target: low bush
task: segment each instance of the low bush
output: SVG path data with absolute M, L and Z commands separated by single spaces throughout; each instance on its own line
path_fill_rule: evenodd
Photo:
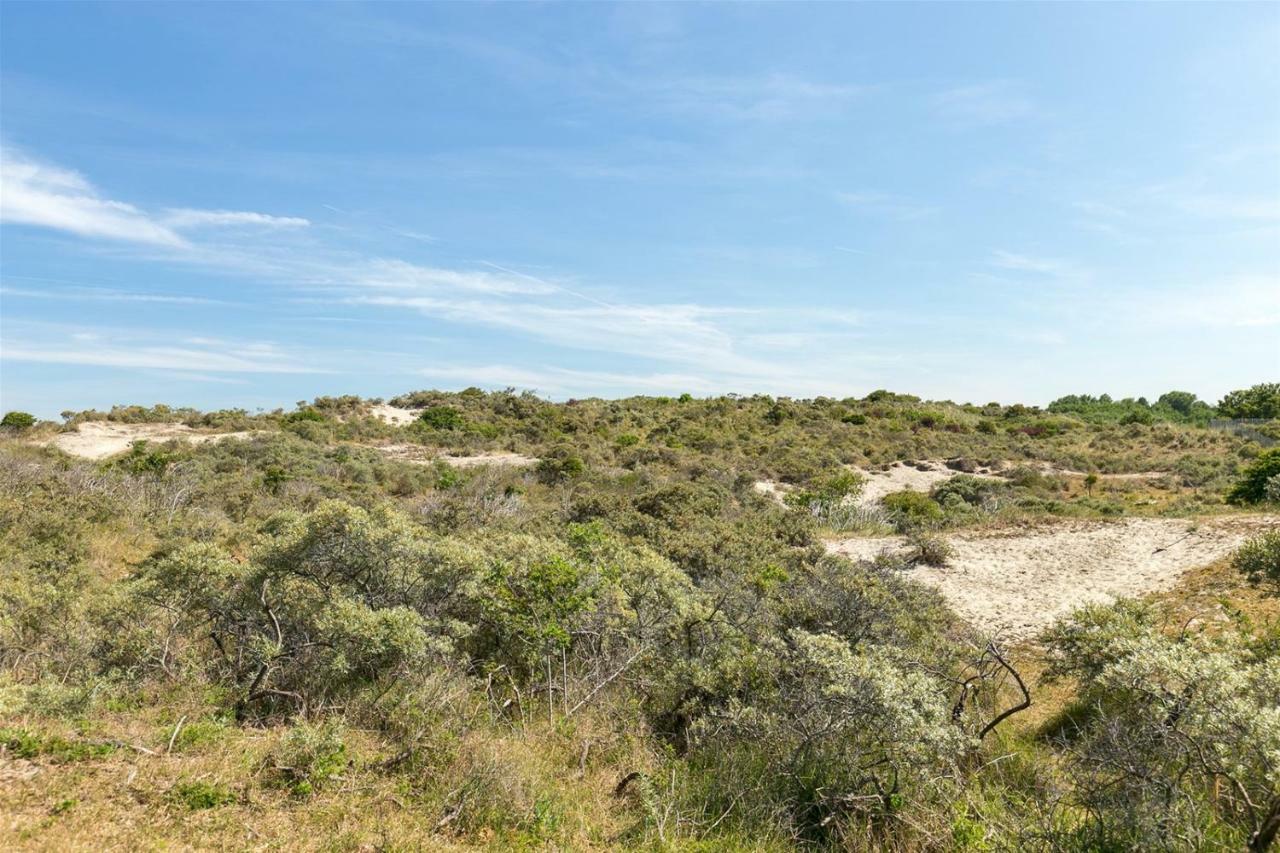
M 1280 531 L 1271 531 L 1250 539 L 1233 554 L 1232 563 L 1235 569 L 1246 576 L 1251 584 L 1267 584 L 1273 593 L 1280 594 Z
M 32 415 L 28 413 L 20 411 L 8 411 L 0 421 L 0 427 L 16 431 L 20 431 L 28 429 L 35 425 L 37 419 Z
M 1228 501 L 1237 504 L 1254 504 L 1269 500 L 1268 488 L 1273 478 L 1280 477 L 1280 448 L 1273 448 L 1262 453 L 1250 464 L 1245 469 L 1227 496 Z

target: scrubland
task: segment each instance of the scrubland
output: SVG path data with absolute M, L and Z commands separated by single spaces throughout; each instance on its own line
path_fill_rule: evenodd
M 1268 849 L 1280 831 L 1280 464 L 1274 385 L 1229 394 L 1219 410 L 1176 391 L 1154 403 L 1071 396 L 1048 407 L 956 405 L 878 391 L 863 399 L 645 398 L 551 402 L 517 392 L 417 392 L 386 401 L 337 396 L 270 413 L 131 407 L 64 414 L 63 424 L 5 418 L 0 464 L 0 843 L 7 849 L 1129 850 Z M 1254 417 L 1248 438 L 1207 426 L 1211 416 Z

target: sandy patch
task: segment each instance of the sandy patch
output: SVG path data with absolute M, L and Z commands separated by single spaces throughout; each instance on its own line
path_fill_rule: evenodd
M 370 414 L 381 419 L 394 426 L 402 426 L 412 423 L 420 417 L 422 410 L 402 408 L 385 404 L 379 404 L 371 407 Z
M 1221 559 L 1260 530 L 1280 527 L 1280 517 L 1261 516 L 1193 522 L 1167 519 L 1129 519 L 1115 522 L 1065 521 L 1029 529 L 956 533 L 947 538 L 954 552 L 948 566 L 941 568 L 919 566 L 909 570 L 910 577 L 940 589 L 954 610 L 981 631 L 1017 640 L 1030 638 L 1079 606 L 1170 589 L 1186 571 Z M 902 537 L 847 539 L 828 543 L 828 551 L 868 560 L 884 552 L 894 553 L 904 548 Z
M 865 477 L 865 485 L 857 501 L 860 506 L 870 506 L 879 502 L 881 498 L 893 493 L 908 490 L 928 493 L 934 486 L 962 473 L 947 467 L 942 461 L 931 460 L 918 462 L 895 462 L 886 470 L 858 470 Z M 1000 479 L 993 474 L 976 472 L 968 475 L 985 479 Z
M 1007 474 L 1016 468 L 1023 467 L 1030 468 L 1044 475 L 1080 478 L 1086 478 L 1091 472 L 1080 471 L 1056 466 L 1046 462 L 1030 463 L 1006 462 L 1001 465 L 999 471 L 1003 474 Z M 1170 476 L 1170 472 L 1160 471 L 1146 471 L 1142 472 L 1107 474 L 1109 473 L 1093 472 L 1102 481 L 1151 480 Z
M 377 450 L 395 459 L 416 464 L 429 465 L 438 460 L 455 467 L 464 468 L 475 467 L 487 465 L 521 467 L 536 464 L 537 458 L 511 452 L 489 452 L 470 455 L 444 455 L 434 449 L 408 444 L 391 444 L 376 447 Z
M 753 482 L 753 488 L 757 493 L 783 503 L 786 495 L 790 488 L 784 484 L 775 481 L 763 480 Z
M 129 424 L 93 421 L 81 423 L 75 432 L 62 433 L 44 443 L 58 448 L 71 455 L 94 460 L 106 458 L 128 450 L 134 441 L 164 442 L 171 440 L 179 440 L 197 444 L 220 440 L 225 438 L 242 439 L 256 435 L 254 431 L 211 433 L 199 432 L 183 424 Z

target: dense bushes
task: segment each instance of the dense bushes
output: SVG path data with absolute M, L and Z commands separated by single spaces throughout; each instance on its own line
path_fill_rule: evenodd
M 1144 846 L 1256 846 L 1270 805 L 1274 642 L 1183 634 L 1138 607 L 1091 611 L 1050 637 L 1051 670 L 1080 701 L 1041 739 L 998 719 L 1022 700 L 1013 663 L 952 616 L 937 593 L 914 582 L 903 560 L 859 564 L 827 553 L 820 534 L 845 525 L 892 523 L 910 536 L 909 562 L 945 564 L 948 549 L 936 529 L 1017 513 L 1091 511 L 1124 490 L 1100 480 L 1103 498 L 1081 497 L 1078 478 L 1043 474 L 1046 462 L 1086 470 L 1145 470 L 1153 456 L 1216 502 L 1236 460 L 1254 452 L 1237 438 L 1191 427 L 1096 425 L 1029 407 L 961 406 L 878 392 L 865 400 L 647 398 L 554 405 L 527 394 L 410 394 L 398 401 L 438 415 L 398 428 L 369 417 L 369 400 L 323 397 L 286 415 L 117 407 L 116 420 L 150 422 L 180 417 L 194 426 L 256 430 L 247 441 L 139 446 L 104 463 L 84 463 L 11 437 L 0 454 L 0 706 L 7 719 L 0 746 L 34 763 L 123 761 L 162 752 L 170 779 L 119 790 L 133 807 L 208 812 L 300 815 L 306 810 L 416 822 L 388 846 L 480 844 L 509 848 L 1055 849 Z M 1029 462 L 1008 476 L 956 474 L 927 493 L 902 491 L 867 511 L 853 466 L 947 456 L 974 473 L 1004 459 Z M 531 467 L 451 465 L 443 451 L 510 450 L 539 458 Z M 1275 544 L 1249 543 L 1235 559 L 1242 572 L 1266 578 Z M 784 482 L 785 504 L 754 490 L 766 478 Z M 367 445 L 394 441 L 396 459 Z M 1196 406 L 1177 396 L 1156 405 Z
M 1068 748 L 1076 783 L 1071 796 L 1097 819 L 1078 828 L 1076 834 L 1087 847 L 1143 847 L 1158 839 L 1180 839 L 1179 845 L 1194 849 L 1242 847 L 1267 850 L 1280 830 L 1280 716 L 1280 664 L 1275 648 L 1252 647 L 1234 635 L 1218 636 L 1161 630 L 1153 610 L 1131 604 L 1115 608 L 1091 607 L 1049 635 L 1053 677 L 1069 676 L 1081 682 L 1080 707 L 1088 711 L 1054 735 Z
M 1280 418 L 1280 383 L 1260 383 L 1249 388 L 1230 392 L 1218 403 L 1218 412 L 1222 417 L 1240 419 L 1267 419 Z
M 1245 468 L 1243 474 L 1228 494 L 1228 501 L 1240 504 L 1250 504 L 1276 500 L 1274 484 L 1280 480 L 1280 448 L 1274 448 L 1261 454 Z

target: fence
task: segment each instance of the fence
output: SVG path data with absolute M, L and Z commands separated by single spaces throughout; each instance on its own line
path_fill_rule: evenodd
M 1211 419 L 1208 424 L 1210 428 L 1229 432 L 1243 438 L 1254 441 L 1265 447 L 1276 446 L 1280 441 L 1260 431 L 1259 426 L 1273 422 L 1268 419 Z

